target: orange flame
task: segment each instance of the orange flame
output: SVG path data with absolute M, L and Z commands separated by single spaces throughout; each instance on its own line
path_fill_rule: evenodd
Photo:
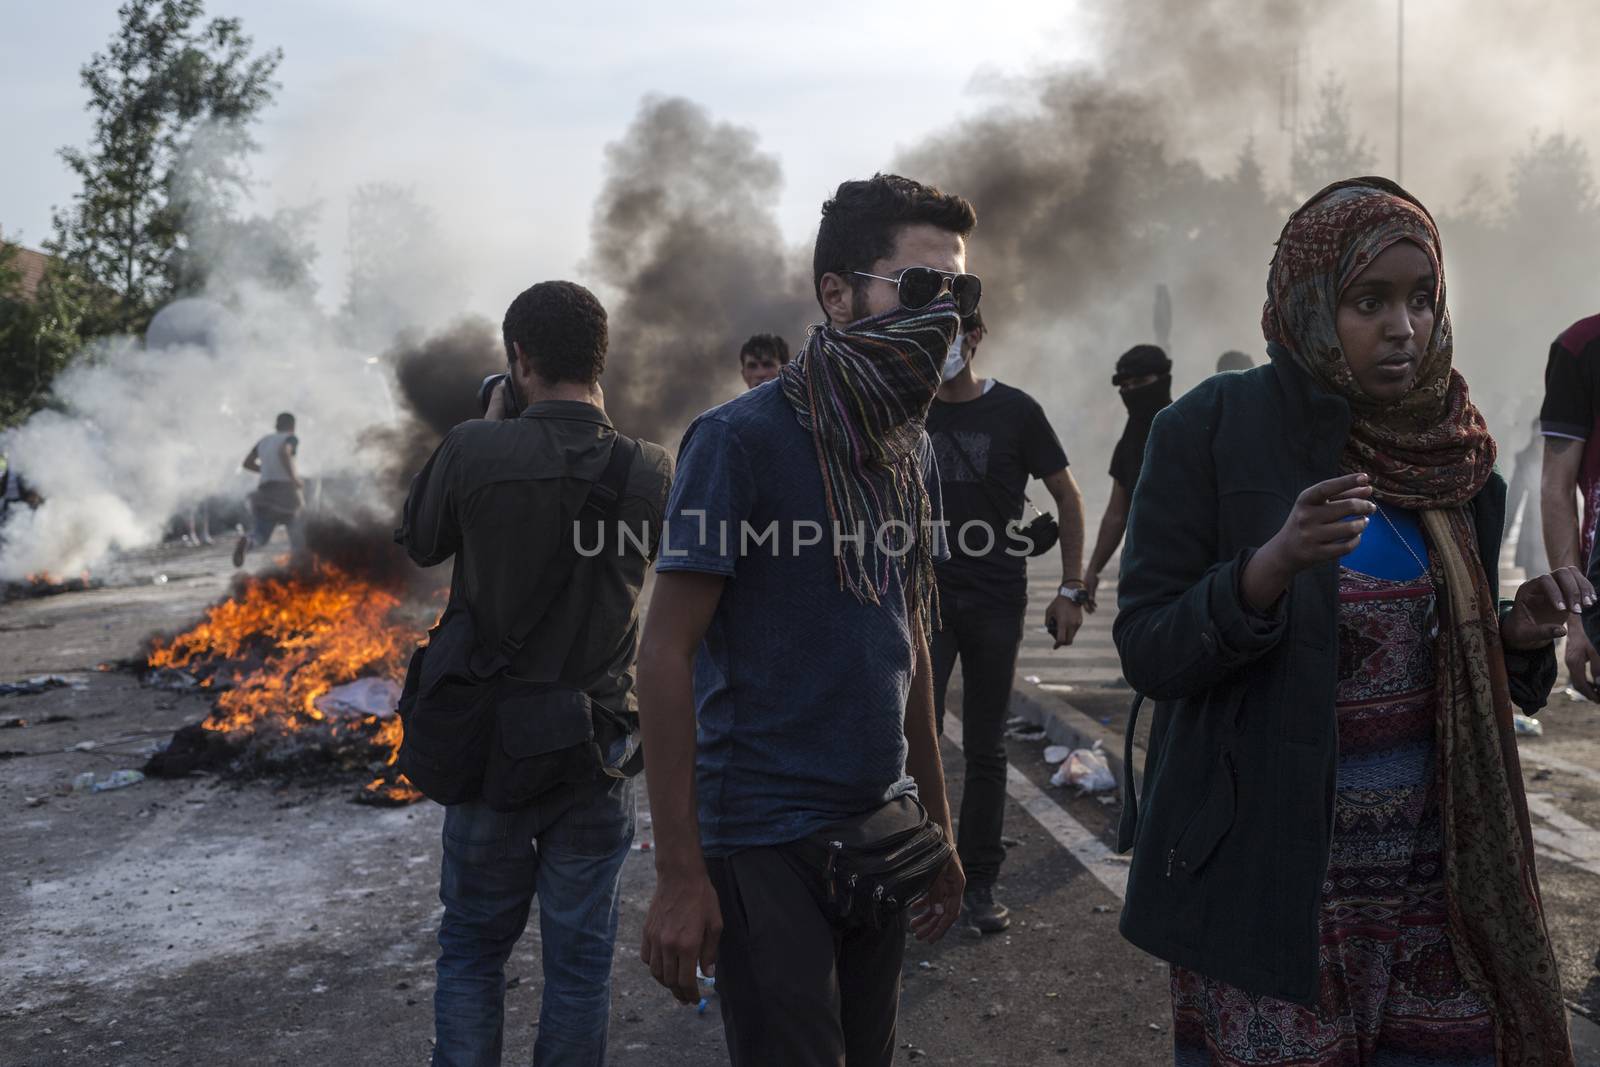
M 368 716 L 346 722 L 331 722 L 314 704 L 333 687 L 369 675 L 398 679 L 404 676 L 406 655 L 415 642 L 411 629 L 389 618 L 401 602 L 392 593 L 330 565 L 318 563 L 311 572 L 252 579 L 238 594 L 209 608 L 204 619 L 190 630 L 154 647 L 148 655 L 148 667 L 184 670 L 199 677 L 201 686 L 217 689 L 214 712 L 201 726 L 219 732 L 299 731 L 315 724 L 331 734 L 359 730 L 394 766 L 403 730 L 399 717 Z M 392 774 L 367 786 L 392 801 L 402 802 L 419 796 L 404 778 Z

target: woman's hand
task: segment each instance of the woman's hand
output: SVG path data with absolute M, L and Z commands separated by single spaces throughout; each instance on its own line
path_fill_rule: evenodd
M 1582 611 L 1596 603 L 1595 589 L 1582 572 L 1570 565 L 1524 583 L 1517 591 L 1511 611 L 1501 623 L 1502 642 L 1510 649 L 1524 651 L 1539 648 L 1566 634 L 1569 622 L 1576 621 L 1580 626 Z
M 1375 511 L 1370 480 L 1366 474 L 1351 474 L 1312 485 L 1301 493 L 1280 531 L 1250 559 L 1241 581 L 1244 597 L 1257 611 L 1266 612 L 1281 597 L 1297 574 L 1321 563 L 1342 558 L 1357 547 L 1370 517 Z

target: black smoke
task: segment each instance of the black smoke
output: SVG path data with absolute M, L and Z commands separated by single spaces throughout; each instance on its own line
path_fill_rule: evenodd
M 703 108 L 680 98 L 648 98 L 623 138 L 607 148 L 606 177 L 594 212 L 588 268 L 622 297 L 609 302 L 610 342 L 604 385 L 608 413 L 621 431 L 670 444 L 697 413 L 740 392 L 738 349 L 749 334 L 777 332 L 798 350 L 807 325 L 821 317 L 810 291 L 808 257 L 786 247 L 773 209 L 782 183 L 778 161 L 758 149 L 755 132 L 713 120 Z
M 484 376 L 506 369 L 498 329 L 482 318 L 462 318 L 436 334 L 404 333 L 382 358 L 392 369 L 403 411 L 395 423 L 369 429 L 361 438 L 361 450 L 372 481 L 358 485 L 350 475 L 326 483 L 305 525 L 310 556 L 390 588 L 425 592 L 449 578 L 445 567 L 419 572 L 394 540 L 406 494 L 413 479 L 451 428 L 465 420 L 480 417 L 479 386 Z
M 434 443 L 460 422 L 479 417 L 482 413 L 478 405 L 479 385 L 485 376 L 506 371 L 506 361 L 499 331 L 486 319 L 470 317 L 460 319 L 439 333 L 421 337 L 408 337 L 397 343 L 388 356 L 407 409 L 433 435 Z

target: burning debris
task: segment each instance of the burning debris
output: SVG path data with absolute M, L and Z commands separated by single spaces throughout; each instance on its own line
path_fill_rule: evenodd
M 31 573 L 23 577 L 20 581 L 0 582 L 0 601 L 39 598 L 100 588 L 104 585 L 103 581 L 91 577 L 87 570 L 76 577 L 62 578 L 47 572 Z
M 152 757 L 144 770 L 154 776 L 177 777 L 200 769 L 246 777 L 309 773 L 333 778 L 358 774 L 367 780 L 357 799 L 375 804 L 404 804 L 421 797 L 393 768 L 403 730 L 391 702 L 417 630 L 403 614 L 401 598 L 377 582 L 325 561 L 306 570 L 244 579 L 230 598 L 211 607 L 202 621 L 187 632 L 155 644 L 146 658 L 146 682 L 172 688 L 209 690 L 215 694 L 213 712 L 201 722 L 179 730 L 167 748 Z

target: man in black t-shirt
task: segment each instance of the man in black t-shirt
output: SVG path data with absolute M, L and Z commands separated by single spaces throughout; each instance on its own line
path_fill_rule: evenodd
M 1040 478 L 1058 505 L 1063 582 L 1045 616 L 1059 646 L 1070 644 L 1081 624 L 1085 594 L 1079 577 L 1083 542 L 1083 504 L 1060 443 L 1038 403 L 1024 391 L 974 375 L 973 360 L 986 332 L 980 315 L 967 318 L 946 362 L 945 378 L 926 419 L 938 463 L 951 558 L 936 565 L 942 626 L 932 641 L 936 712 L 942 733 L 946 688 L 958 657 L 963 669 L 963 747 L 966 769 L 957 845 L 968 878 L 964 904 L 966 922 L 987 933 L 1009 926 L 1008 910 L 992 896 L 1005 852 L 1001 843 L 1007 775 L 1004 729 L 1027 604 L 1026 549 L 1007 530 L 1023 513 L 1028 478 Z
M 1084 586 L 1088 595 L 1087 609 L 1092 613 L 1096 609 L 1097 591 L 1101 573 L 1121 543 L 1126 530 L 1133 492 L 1141 471 L 1146 444 L 1155 415 L 1171 403 L 1171 361 L 1163 349 L 1156 345 L 1140 344 L 1119 356 L 1112 381 L 1129 413 L 1124 432 L 1114 449 L 1109 471 L 1112 481 L 1112 491 L 1100 524 L 1097 540 L 1084 576 Z
M 1545 396 L 1540 415 L 1542 433 L 1545 439 L 1541 485 L 1541 514 L 1549 567 L 1557 569 L 1572 566 L 1592 570 L 1597 525 L 1600 521 L 1600 415 L 1600 314 L 1575 322 L 1551 344 L 1545 375 Z M 1597 617 L 1591 614 L 1584 627 L 1569 627 L 1564 656 L 1571 686 L 1592 701 L 1600 700 L 1600 654 L 1592 637 Z M 1580 495 L 1583 503 L 1581 516 L 1577 502 Z

